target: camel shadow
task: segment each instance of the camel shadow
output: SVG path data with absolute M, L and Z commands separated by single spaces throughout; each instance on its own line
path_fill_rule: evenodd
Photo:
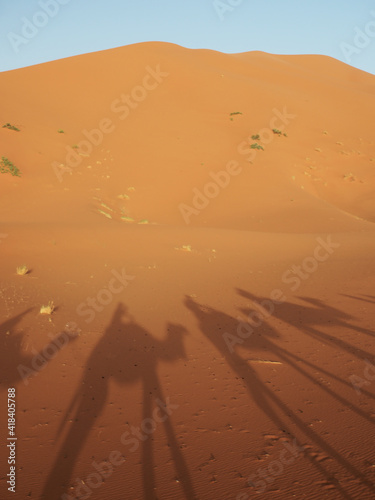
M 349 353 L 361 359 L 372 356 L 372 354 L 330 334 L 323 332 L 320 327 L 333 326 L 343 329 L 353 330 L 371 337 L 375 336 L 375 332 L 371 330 L 354 325 L 351 321 L 355 320 L 355 317 L 334 307 L 328 305 L 321 300 L 313 298 L 301 297 L 299 299 L 306 304 L 296 304 L 289 302 L 283 302 L 277 305 L 272 315 L 287 324 L 302 327 L 300 331 L 327 346 L 333 347 Z M 253 294 L 239 289 L 237 291 L 240 296 L 250 299 L 254 303 L 262 303 L 268 299 L 261 297 L 257 297 Z M 248 314 L 248 309 L 240 309 L 244 314 Z
M 78 332 L 68 326 L 67 331 L 63 331 L 57 335 L 47 344 L 43 348 L 40 352 L 35 352 L 31 354 L 23 352 L 24 334 L 12 332 L 24 317 L 28 315 L 34 308 L 29 309 L 6 321 L 0 325 L 0 340 L 1 344 L 0 359 L 0 377 L 1 385 L 8 387 L 13 387 L 22 382 L 27 386 L 32 378 L 37 375 L 42 368 L 70 341 L 78 338 Z
M 311 381 L 316 382 L 303 366 L 305 360 L 280 347 L 275 341 L 281 335 L 267 321 L 265 316 L 263 321 L 252 327 L 225 313 L 199 304 L 189 297 L 185 297 L 185 306 L 194 313 L 203 334 L 215 347 L 222 355 L 232 370 L 243 383 L 247 390 L 252 403 L 270 420 L 275 424 L 282 439 L 294 439 L 295 433 L 291 430 L 296 427 L 310 442 L 323 451 L 354 477 L 361 482 L 363 486 L 375 494 L 375 488 L 372 482 L 357 468 L 353 465 L 325 439 L 303 421 L 299 415 L 293 412 L 283 400 L 266 384 L 261 381 L 252 365 L 244 355 L 238 354 L 245 349 L 251 352 L 265 350 L 277 357 L 284 363 L 289 365 Z M 293 304 L 283 303 L 272 314 L 279 318 L 290 318 L 290 314 L 310 318 L 307 331 L 315 336 L 322 335 L 318 338 L 323 342 L 328 342 L 327 336 L 310 325 L 318 317 L 312 313 L 317 312 L 315 307 L 299 306 L 298 312 Z M 343 498 L 350 499 L 351 497 L 338 480 L 334 478 L 324 464 L 315 460 L 314 456 L 305 449 L 304 455 L 326 480 L 334 484 L 336 489 L 340 492 Z M 326 390 L 328 394 L 353 409 L 353 404 L 329 388 L 319 385 L 320 389 Z M 331 320 L 341 326 L 350 316 L 332 309 L 330 313 L 336 313 L 337 320 L 334 315 L 330 316 Z M 348 350 L 354 347 L 335 338 L 334 345 Z M 265 300 L 246 292 L 240 291 L 240 295 L 249 299 L 261 301 Z M 359 408 L 354 408 L 359 415 L 372 423 L 371 417 Z M 312 363 L 305 363 L 311 368 L 318 368 Z M 336 376 L 341 382 L 351 386 L 348 382 L 340 379 Z M 254 307 L 250 312 L 258 312 Z
M 22 380 L 22 378 L 17 368 L 20 364 L 25 365 L 31 364 L 32 356 L 26 355 L 22 352 L 23 333 L 13 333 L 13 331 L 25 316 L 31 312 L 32 308 L 31 308 L 4 322 L 0 326 L 0 337 L 1 341 L 0 360 L 0 376 L 1 384 L 5 387 L 10 387 L 14 386 Z
M 167 337 L 163 340 L 158 340 L 142 327 L 136 323 L 123 304 L 119 303 L 105 332 L 91 353 L 80 382 L 58 430 L 58 434 L 61 435 L 69 417 L 73 420 L 67 432 L 45 484 L 41 499 L 50 500 L 66 492 L 69 487 L 75 465 L 93 427 L 106 406 L 111 380 L 123 385 L 130 385 L 141 381 L 143 394 L 143 416 L 142 429 L 146 432 L 153 432 L 152 428 L 148 430 L 146 425 L 153 421 L 152 417 L 159 414 L 158 422 L 164 425 L 171 453 L 182 490 L 182 494 L 188 499 L 195 498 L 191 477 L 176 437 L 157 371 L 158 362 L 163 361 L 172 363 L 186 357 L 183 339 L 187 332 L 181 325 L 167 324 Z M 156 499 L 156 485 L 153 446 L 153 440 L 143 436 L 138 438 L 137 446 L 126 451 L 135 451 L 141 442 L 143 493 L 146 500 Z M 136 442 L 137 432 L 128 441 Z

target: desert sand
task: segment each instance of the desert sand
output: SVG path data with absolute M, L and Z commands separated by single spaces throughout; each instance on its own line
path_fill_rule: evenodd
M 0 174 L 0 271 L 2 435 L 1 499 L 89 499 L 117 500 L 156 499 L 243 500 L 250 498 L 279 499 L 371 499 L 375 497 L 374 417 L 375 377 L 374 315 L 375 251 L 375 77 L 326 56 L 281 56 L 258 52 L 229 55 L 207 50 L 193 50 L 166 43 L 144 43 L 60 60 L 0 74 L 1 111 L 0 154 L 19 168 L 20 176 Z M 7 388 L 16 388 L 15 493 L 7 490 L 8 466 Z M 53 301 L 53 314 L 40 314 L 40 307 Z M 16 268 L 25 264 L 29 271 L 17 276 Z

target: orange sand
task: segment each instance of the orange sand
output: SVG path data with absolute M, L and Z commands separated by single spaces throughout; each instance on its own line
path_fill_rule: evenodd
M 0 273 L 2 424 L 1 499 L 155 499 L 244 500 L 248 498 L 369 499 L 375 496 L 374 420 L 375 370 L 374 326 L 375 230 L 375 148 L 373 128 L 375 109 L 375 77 L 324 56 L 278 56 L 257 52 L 229 55 L 206 50 L 191 50 L 167 43 L 145 43 L 76 57 L 0 74 L 1 120 L 20 128 L 19 132 L 0 127 L 0 153 L 21 169 L 21 177 L 0 174 Z M 17 414 L 16 494 L 7 492 L 6 401 L 8 387 L 16 387 Z M 51 316 L 38 314 L 40 308 L 52 300 L 56 308 Z M 54 355 L 39 370 L 37 354 L 50 352 Z M 36 369 L 32 376 L 22 379 L 20 366 Z M 25 264 L 31 271 L 24 276 L 16 276 L 16 267 Z M 167 411 L 159 405 L 169 401 Z M 265 149 L 250 149 L 251 143 Z

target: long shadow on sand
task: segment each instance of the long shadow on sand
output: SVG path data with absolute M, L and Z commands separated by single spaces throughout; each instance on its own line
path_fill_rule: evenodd
M 302 420 L 299 415 L 294 413 L 282 399 L 267 385 L 260 380 L 255 370 L 247 360 L 239 354 L 238 343 L 230 350 L 223 334 L 229 332 L 236 335 L 239 321 L 231 316 L 209 307 L 201 305 L 186 296 L 185 306 L 192 311 L 197 318 L 201 331 L 222 355 L 232 370 L 243 382 L 253 403 L 277 426 L 281 435 L 293 439 L 295 435 L 291 429 L 296 428 L 303 433 L 309 442 L 330 457 L 346 471 L 360 481 L 363 486 L 375 496 L 375 486 L 367 477 L 344 457 L 326 440 Z M 369 354 L 339 339 L 330 337 L 315 326 L 328 319 L 334 325 L 352 327 L 366 334 L 373 334 L 370 331 L 352 326 L 347 321 L 352 317 L 333 308 L 328 308 L 319 302 L 312 299 L 304 299 L 314 306 L 299 306 L 286 302 L 276 306 L 273 316 L 290 323 L 290 318 L 297 318 L 301 320 L 300 328 L 315 339 L 360 356 Z M 364 419 L 373 423 L 373 419 L 366 413 L 326 386 L 321 384 L 308 372 L 307 368 L 318 370 L 349 387 L 353 390 L 353 386 L 347 381 L 341 379 L 336 375 L 313 364 L 282 348 L 275 341 L 281 334 L 265 321 L 256 329 L 256 334 L 242 342 L 241 353 L 245 349 L 252 351 L 262 349 L 278 357 L 284 363 L 288 365 L 328 394 L 348 407 Z M 305 455 L 328 483 L 333 483 L 344 499 L 352 499 L 350 495 L 322 463 L 318 461 L 305 449 Z M 261 301 L 265 299 L 240 290 L 238 294 L 254 301 Z
M 67 342 L 67 332 L 62 332 L 58 335 L 38 353 L 31 354 L 23 352 L 23 345 L 24 333 L 15 333 L 14 330 L 24 317 L 28 315 L 33 309 L 29 309 L 6 321 L 0 325 L 0 341 L 1 345 L 0 354 L 0 384 L 9 388 L 14 386 L 22 381 L 28 386 L 30 377 L 37 375 L 38 371 L 43 367 L 43 363 L 49 362 L 44 353 L 48 351 L 50 346 L 52 347 L 51 351 L 56 354 Z M 42 360 L 42 365 L 40 362 L 36 363 L 37 359 Z
M 32 355 L 25 355 L 22 351 L 22 346 L 23 334 L 19 333 L 14 333 L 14 330 L 21 321 L 32 309 L 31 308 L 4 322 L 0 326 L 0 337 L 1 341 L 0 356 L 0 383 L 5 387 L 11 387 L 20 382 L 22 378 L 17 367 L 20 365 L 25 365 L 29 366 L 32 360 Z
M 13 387 L 22 381 L 28 386 L 31 377 L 36 376 L 38 373 L 50 360 L 45 353 L 52 352 L 53 356 L 69 342 L 76 339 L 77 335 L 71 331 L 69 334 L 64 331 L 57 335 L 39 351 L 32 354 L 23 352 L 23 345 L 24 333 L 15 333 L 14 330 L 24 317 L 34 309 L 29 307 L 29 309 L 6 321 L 0 325 L 0 340 L 1 344 L 0 355 L 0 384 L 8 388 Z
M 111 380 L 124 385 L 128 385 L 141 381 L 143 388 L 143 419 L 152 420 L 154 403 L 166 402 L 157 373 L 157 366 L 160 361 L 173 362 L 186 357 L 183 341 L 186 330 L 179 325 L 167 324 L 167 338 L 162 341 L 156 339 L 147 331 L 135 322 L 121 302 L 116 309 L 110 324 L 90 355 L 80 383 L 59 429 L 61 434 L 70 414 L 73 421 L 54 462 L 43 491 L 42 498 L 46 500 L 58 499 L 68 489 L 75 465 L 86 442 L 90 431 L 106 405 Z M 163 422 L 175 467 L 186 499 L 196 499 L 187 465 L 178 444 L 170 417 L 163 420 Z M 152 439 L 150 437 L 142 441 L 142 467 L 144 499 L 149 500 L 156 498 L 155 489 L 154 456 Z M 118 450 L 121 435 L 115 445 Z M 105 498 L 105 492 L 100 498 Z
M 375 296 L 367 295 L 355 296 L 346 294 L 342 294 L 342 296 L 343 296 L 357 300 L 374 304 L 375 302 Z

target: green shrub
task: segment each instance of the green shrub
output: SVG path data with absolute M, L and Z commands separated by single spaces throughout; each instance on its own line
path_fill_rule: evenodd
M 252 134 L 251 139 L 255 140 L 259 140 L 260 139 L 260 135 L 258 134 L 254 135 L 253 136 Z
M 264 152 L 264 148 L 260 145 L 256 143 L 252 143 L 254 144 L 251 144 L 250 148 L 253 149 L 263 150 Z
M 18 168 L 10 161 L 5 157 L 2 157 L 0 163 L 0 173 L 9 173 L 13 176 L 20 176 L 20 172 Z
M 273 133 L 279 135 L 283 134 L 281 133 L 283 132 L 277 129 L 272 129 Z
M 230 116 L 242 114 L 242 112 L 237 112 L 239 111 L 230 113 Z
M 58 133 L 65 133 L 64 130 L 60 129 L 59 128 Z
M 19 129 L 13 125 L 9 124 L 11 123 L 7 123 L 1 128 L 5 128 L 16 131 L 20 131 L 20 129 Z

